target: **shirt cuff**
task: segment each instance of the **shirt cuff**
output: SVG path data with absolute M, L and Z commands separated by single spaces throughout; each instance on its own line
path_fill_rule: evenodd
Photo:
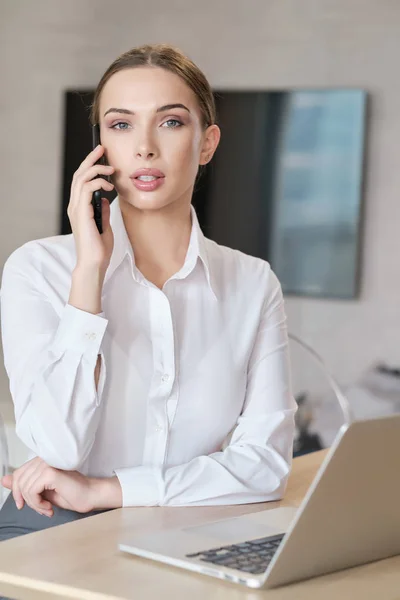
M 160 469 L 153 467 L 140 466 L 138 467 L 117 469 L 114 472 L 118 478 L 122 489 L 122 507 L 137 506 L 157 506 L 160 504 L 162 480 Z
M 53 343 L 53 347 L 56 351 L 75 350 L 83 354 L 89 352 L 98 354 L 106 328 L 108 323 L 107 319 L 103 317 L 104 313 L 97 315 L 81 310 L 69 304 L 66 304 Z

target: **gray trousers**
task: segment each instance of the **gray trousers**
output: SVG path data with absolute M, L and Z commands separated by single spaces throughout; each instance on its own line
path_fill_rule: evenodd
M 105 511 L 94 511 L 87 513 L 80 513 L 64 509 L 54 506 L 53 509 L 54 515 L 50 518 L 39 514 L 25 504 L 21 510 L 17 510 L 13 497 L 10 493 L 0 512 L 0 542 L 19 536 L 45 529 L 98 514 Z M 9 600 L 1 596 L 0 600 Z

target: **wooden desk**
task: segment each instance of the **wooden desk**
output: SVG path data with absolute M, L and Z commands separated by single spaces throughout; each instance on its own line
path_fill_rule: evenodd
M 147 531 L 183 525 L 192 525 L 226 516 L 233 516 L 283 505 L 298 506 L 324 457 L 323 451 L 295 459 L 285 499 L 280 503 L 257 504 L 226 507 L 194 507 L 172 508 L 161 507 L 120 509 L 0 543 L 0 594 L 23 600 L 43 600 L 49 598 L 76 598 L 80 600 L 160 600 L 229 600 L 260 600 L 265 597 L 269 600 L 328 600 L 361 598 L 368 600 L 400 598 L 400 556 L 269 591 L 255 590 L 120 553 L 116 547 L 121 533 Z

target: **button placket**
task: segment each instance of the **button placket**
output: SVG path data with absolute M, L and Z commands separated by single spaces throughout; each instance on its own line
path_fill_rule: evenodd
M 170 394 L 174 379 L 174 337 L 172 317 L 169 301 L 163 292 L 157 289 L 151 292 L 151 330 L 153 346 L 154 373 L 149 395 L 146 438 L 144 456 L 145 461 L 149 464 L 159 465 L 163 464 L 167 445 L 168 431 L 167 402 Z

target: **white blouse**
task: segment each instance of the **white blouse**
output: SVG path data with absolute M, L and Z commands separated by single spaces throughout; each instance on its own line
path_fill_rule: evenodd
M 145 278 L 136 267 L 117 197 L 110 207 L 115 244 L 102 292 L 102 314 L 94 315 L 68 305 L 72 272 L 77 261 L 73 234 L 30 241 L 12 253 L 4 267 L 1 290 L 1 323 L 5 365 L 15 408 L 17 434 L 35 456 L 39 456 L 51 466 L 65 470 L 77 470 L 89 476 L 117 476 L 122 486 L 123 505 L 203 505 L 248 503 L 280 499 L 284 492 L 291 464 L 296 404 L 291 392 L 286 321 L 280 284 L 267 262 L 220 245 L 204 237 L 193 206 L 191 238 L 183 267 L 159 289 Z M 98 353 L 102 358 L 99 384 L 96 392 L 94 374 Z M 232 429 L 233 435 L 224 450 L 222 446 Z

